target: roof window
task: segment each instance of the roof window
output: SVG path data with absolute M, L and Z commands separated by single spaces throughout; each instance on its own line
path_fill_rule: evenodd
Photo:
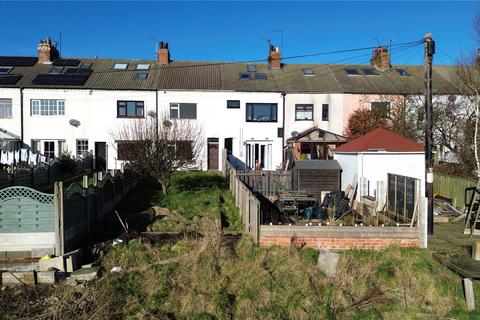
M 135 79 L 138 80 L 146 80 L 148 76 L 148 73 L 146 72 L 137 72 L 136 75 Z
M 347 75 L 352 76 L 361 75 L 358 71 L 357 69 L 349 68 L 344 68 L 345 71 Z
M 150 66 L 150 64 L 137 64 L 136 66 L 136 70 L 149 70 Z
M 410 76 L 409 72 L 404 69 L 395 69 L 396 72 L 401 76 Z
M 315 75 L 314 71 L 310 68 L 307 68 L 303 69 L 303 72 L 304 76 L 313 76 Z
M 255 77 L 254 75 L 255 80 L 266 80 L 267 78 L 267 77 L 266 73 L 255 73 Z
M 247 72 L 256 72 L 256 66 L 254 65 L 247 65 Z
M 367 68 L 369 69 L 362 69 L 363 74 L 369 76 L 375 75 L 379 75 L 378 71 L 376 69 L 372 68 Z
M 249 80 L 250 78 L 250 74 L 248 73 L 240 73 L 240 79 L 245 80 Z
M 128 63 L 116 63 L 113 65 L 113 69 L 116 70 L 126 70 L 128 66 Z
M 11 67 L 0 67 L 0 74 L 8 74 L 13 68 Z

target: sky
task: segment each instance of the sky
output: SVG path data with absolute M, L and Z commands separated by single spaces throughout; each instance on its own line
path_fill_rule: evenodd
M 473 36 L 473 18 L 480 9 L 480 2 L 437 2 L 433 1 L 417 2 L 379 2 L 289 2 L 285 1 L 251 2 L 218 1 L 214 2 L 93 2 L 37 2 L 0 2 L 0 12 L 5 13 L 0 20 L 0 55 L 14 55 L 33 56 L 37 54 L 37 45 L 40 39 L 50 36 L 56 41 L 61 40 L 62 57 L 92 57 L 138 59 L 155 59 L 156 42 L 163 40 L 168 41 L 172 60 L 211 61 L 250 61 L 266 59 L 268 38 L 275 46 L 282 48 L 281 33 L 275 30 L 283 30 L 283 46 L 282 55 L 287 63 L 368 63 L 372 49 L 351 52 L 294 58 L 290 57 L 350 49 L 374 47 L 379 44 L 392 44 L 392 64 L 423 64 L 423 45 L 400 45 L 422 39 L 427 32 L 431 32 L 438 48 L 433 64 L 454 64 L 460 56 L 474 51 L 477 46 Z

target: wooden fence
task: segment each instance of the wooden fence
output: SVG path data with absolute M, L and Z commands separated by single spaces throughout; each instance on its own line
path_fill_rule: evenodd
M 279 191 L 288 190 L 292 190 L 292 171 L 277 171 L 259 170 L 255 171 L 251 170 L 238 170 L 236 173 L 237 177 L 254 191 L 260 193 L 265 196 L 277 195 Z
M 435 174 L 434 179 L 434 194 L 438 194 L 445 197 L 453 199 L 453 205 L 459 209 L 463 209 L 465 202 L 465 188 L 472 187 L 476 186 L 477 182 L 473 179 L 466 178 L 462 177 L 445 175 Z

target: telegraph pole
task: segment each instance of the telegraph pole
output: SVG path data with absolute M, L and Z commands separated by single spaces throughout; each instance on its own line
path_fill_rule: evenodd
M 432 66 L 433 56 L 435 52 L 435 43 L 430 32 L 425 35 L 425 115 L 425 121 L 426 125 L 425 138 L 425 168 L 426 172 L 425 177 L 426 177 L 425 186 L 425 194 L 428 200 L 427 218 L 427 226 L 429 235 L 433 234 L 434 229 L 433 226 L 433 156 L 432 152 L 433 142 L 433 133 L 432 126 L 433 116 L 432 93 Z

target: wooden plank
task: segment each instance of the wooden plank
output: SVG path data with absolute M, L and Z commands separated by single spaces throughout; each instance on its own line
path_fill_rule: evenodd
M 470 258 L 464 256 L 458 255 L 449 256 L 442 254 L 434 253 L 433 257 L 442 264 L 461 275 L 461 276 L 465 278 L 476 279 L 480 279 L 480 261 L 476 261 Z
M 465 296 L 467 306 L 467 310 L 471 311 L 475 309 L 475 302 L 474 297 L 473 284 L 471 279 L 465 278 L 463 280 Z

